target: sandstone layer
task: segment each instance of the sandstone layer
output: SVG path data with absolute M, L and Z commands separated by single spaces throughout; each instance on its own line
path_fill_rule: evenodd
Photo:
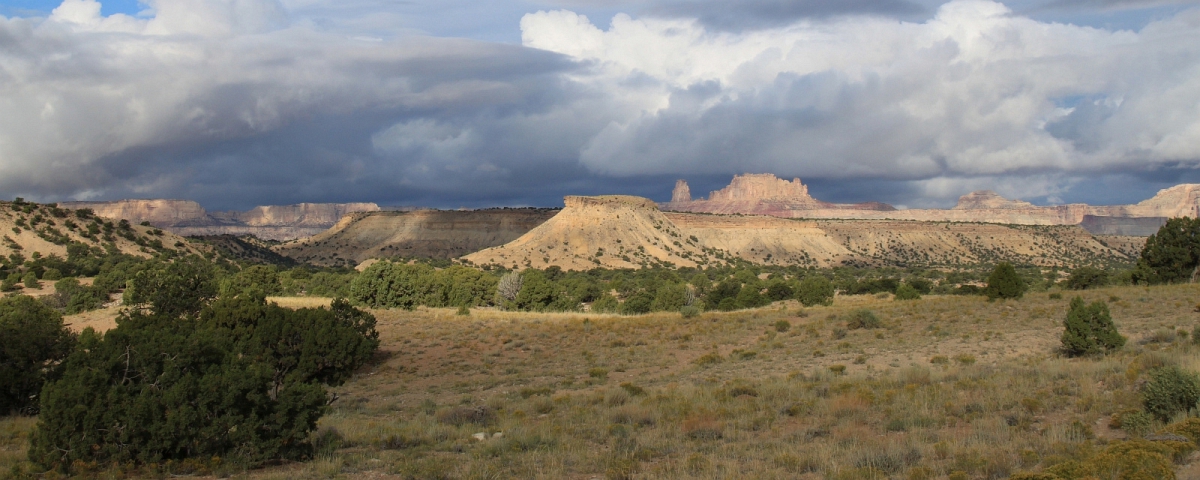
M 693 199 L 686 181 L 678 180 L 671 201 L 662 205 L 664 210 L 703 213 L 766 215 L 788 218 L 803 217 L 793 212 L 888 211 L 896 210 L 891 205 L 875 202 L 856 204 L 835 204 L 818 200 L 809 195 L 807 187 L 797 178 L 790 181 L 780 179 L 771 174 L 745 174 L 735 176 L 728 186 L 720 190 L 710 192 L 708 199 Z
M 272 248 L 280 254 L 300 261 L 321 265 L 334 265 L 357 264 L 368 259 L 398 257 L 453 258 L 483 249 L 512 241 L 551 218 L 558 210 L 526 208 L 510 209 L 506 208 L 468 211 L 419 210 L 405 212 L 395 211 L 361 212 L 347 215 L 331 228 L 311 237 L 288 242 Z
M 664 264 L 680 266 L 716 265 L 734 257 L 761 264 L 796 264 L 815 267 L 903 265 L 948 266 L 1002 261 L 1045 266 L 1060 266 L 1133 261 L 1140 247 L 1138 238 L 1121 237 L 1116 247 L 1076 225 L 1029 226 L 979 223 L 878 220 L 801 220 L 762 216 L 740 216 L 661 212 L 648 200 L 635 197 L 611 196 L 603 197 L 566 197 L 566 207 L 551 219 L 512 242 L 463 257 L 473 264 L 493 264 L 511 268 L 543 268 L 554 264 L 564 269 L 583 270 L 594 268 L 634 268 Z
M 1084 204 L 1073 204 L 1053 206 L 1038 206 L 1028 202 L 1007 199 L 991 191 L 978 191 L 963 195 L 953 209 L 914 209 L 898 210 L 888 205 L 875 202 L 859 204 L 833 204 L 813 198 L 798 178 L 788 182 L 769 174 L 748 174 L 736 176 L 728 187 L 711 193 L 708 199 L 694 199 L 682 192 L 690 192 L 685 181 L 678 181 L 671 202 L 663 203 L 663 210 L 687 212 L 760 215 L 788 218 L 906 220 L 946 222 L 976 222 L 1027 225 L 1083 225 L 1099 234 L 1146 235 L 1153 233 L 1144 226 L 1157 221 L 1131 222 L 1100 220 L 1084 223 L 1085 217 L 1142 218 L 1200 217 L 1200 184 L 1183 184 L 1159 191 L 1153 198 L 1131 205 L 1095 206 Z
M 135 223 L 148 222 L 155 226 L 180 235 L 197 236 L 220 235 L 254 235 L 260 238 L 272 240 L 288 240 L 315 235 L 333 226 L 340 218 L 349 213 L 381 210 L 375 203 L 304 203 L 293 205 L 271 206 L 259 206 L 245 212 L 231 211 L 208 212 L 195 201 L 152 199 L 148 200 L 125 200 L 106 202 L 67 202 L 62 205 L 75 209 L 90 208 L 98 215 L 112 219 L 125 219 Z

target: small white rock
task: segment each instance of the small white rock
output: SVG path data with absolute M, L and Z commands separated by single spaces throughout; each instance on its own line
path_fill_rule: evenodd
M 503 433 L 501 432 L 495 432 L 492 436 L 492 438 L 499 438 L 503 437 Z
M 483 441 L 487 438 L 487 434 L 483 432 L 479 432 L 472 435 L 473 438 L 479 441 Z

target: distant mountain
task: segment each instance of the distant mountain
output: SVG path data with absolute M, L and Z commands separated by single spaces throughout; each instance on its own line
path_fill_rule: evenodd
M 245 212 L 233 211 L 208 212 L 196 202 L 187 200 L 151 199 L 130 199 L 126 200 L 99 202 L 66 202 L 61 205 L 72 209 L 90 208 L 99 216 L 114 219 L 125 219 L 135 223 L 147 222 L 156 227 L 184 236 L 239 235 L 249 234 L 263 239 L 284 241 L 311 236 L 328 229 L 346 214 L 357 212 L 380 211 L 378 205 L 371 203 L 307 203 L 277 206 L 259 206 Z
M 773 174 L 747 174 L 735 176 L 728 187 L 711 193 L 708 199 L 692 199 L 686 181 L 678 180 L 670 202 L 661 205 L 664 210 L 686 212 L 767 215 L 787 218 L 874 219 L 974 222 L 1031 225 L 1081 225 L 1095 229 L 1092 233 L 1121 232 L 1145 236 L 1153 232 L 1149 226 L 1165 218 L 1187 216 L 1200 217 L 1200 184 L 1183 184 L 1159 191 L 1153 198 L 1131 205 L 1099 206 L 1076 204 L 1053 206 L 1037 206 L 1028 202 L 1007 199 L 992 191 L 978 191 L 963 195 L 953 209 L 915 209 L 899 210 L 888 205 L 876 202 L 857 204 L 833 204 L 813 198 L 798 178 L 788 181 L 776 178 Z M 1107 217 L 1152 219 L 1142 222 L 1131 222 L 1119 220 L 1106 220 Z M 1085 223 L 1085 217 L 1098 217 Z

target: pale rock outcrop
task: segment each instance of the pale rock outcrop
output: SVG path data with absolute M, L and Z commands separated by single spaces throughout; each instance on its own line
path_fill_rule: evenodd
M 834 204 L 814 199 L 799 179 L 786 181 L 769 174 L 747 174 L 735 176 L 728 187 L 713 192 L 708 200 L 696 199 L 682 202 L 681 197 L 663 205 L 663 209 L 669 211 L 753 215 L 767 215 L 786 218 L 907 220 L 949 222 L 973 222 L 1030 225 L 1083 225 L 1097 233 L 1112 231 L 1145 233 L 1156 220 L 1133 222 L 1100 219 L 1084 224 L 1085 217 L 1139 218 L 1153 219 L 1186 216 L 1200 217 L 1200 184 L 1183 184 L 1159 191 L 1154 197 L 1133 205 L 1093 206 L 1082 204 L 1039 206 L 1024 201 L 1007 199 L 992 191 L 975 191 L 962 196 L 954 208 L 948 209 L 914 209 L 898 210 L 888 205 L 876 202 L 853 204 Z M 680 189 L 681 180 L 676 187 L 677 193 Z

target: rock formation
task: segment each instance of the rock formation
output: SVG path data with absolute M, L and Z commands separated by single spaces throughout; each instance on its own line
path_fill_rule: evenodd
M 300 261 L 321 265 L 357 264 L 372 258 L 406 257 L 453 258 L 486 248 L 501 245 L 514 240 L 551 218 L 558 210 L 526 208 L 510 208 L 466 211 L 419 210 L 404 212 L 395 211 L 361 212 L 347 215 L 331 228 L 314 236 L 274 246 L 273 250 L 280 254 Z
M 492 264 L 512 268 L 544 268 L 553 264 L 565 269 L 584 270 L 598 267 L 615 268 L 636 268 L 666 263 L 681 266 L 718 265 L 734 257 L 757 263 L 825 267 L 843 265 L 914 265 L 943 266 L 1000 261 L 1049 266 L 1115 261 L 1130 261 L 1136 254 L 1137 240 L 1122 240 L 1120 248 L 1112 248 L 1078 226 L 1041 226 L 877 220 L 799 220 L 762 216 L 728 216 L 659 211 L 649 200 L 636 197 L 608 196 L 600 197 L 565 197 L 565 208 L 549 220 L 511 242 L 462 257 L 474 264 Z
M 845 210 L 886 211 L 896 210 L 889 205 L 876 202 L 857 204 L 835 204 L 818 200 L 809 195 L 807 186 L 802 184 L 798 178 L 789 181 L 777 178 L 772 174 L 745 174 L 736 176 L 727 187 L 710 193 L 708 199 L 696 199 L 682 200 L 682 196 L 667 203 L 662 206 L 664 210 L 703 213 L 766 215 L 788 218 L 807 217 L 809 212 L 837 211 Z M 678 180 L 675 189 L 675 193 L 688 190 L 686 181 Z M 823 218 L 827 215 L 818 215 L 814 218 Z M 796 212 L 807 213 L 802 215 Z
M 686 181 L 681 179 L 682 180 L 677 180 L 675 188 L 673 189 L 671 202 L 675 203 L 680 202 L 689 202 L 693 200 L 690 193 L 690 189 Z
M 68 202 L 63 205 L 74 209 L 91 208 L 97 215 L 114 219 L 125 219 L 135 223 L 146 221 L 157 227 L 177 234 L 202 236 L 227 234 L 238 235 L 252 234 L 260 238 L 275 240 L 288 240 L 314 235 L 331 227 L 343 216 L 349 213 L 367 211 L 378 211 L 379 207 L 373 203 L 356 203 L 330 204 L 308 203 L 279 206 L 259 206 L 245 212 L 232 211 L 208 212 L 194 201 L 151 199 L 147 200 L 125 200 L 105 202 Z
M 473 264 L 493 264 L 513 268 L 544 268 L 553 264 L 565 269 L 583 270 L 600 267 L 613 268 L 634 268 L 658 264 L 672 264 L 676 266 L 692 266 L 712 260 L 696 241 L 683 234 L 658 208 L 651 200 L 638 197 L 614 195 L 591 197 L 569 196 L 564 198 L 565 207 L 552 218 L 511 242 L 462 257 Z
M 684 212 L 765 215 L 787 218 L 909 220 L 997 223 L 1027 225 L 1081 225 L 1086 216 L 1122 218 L 1160 218 L 1200 215 L 1200 185 L 1184 184 L 1159 191 L 1154 197 L 1134 205 L 1096 206 L 1073 204 L 1053 206 L 1037 206 L 1029 202 L 1007 199 L 992 191 L 975 191 L 962 196 L 955 207 L 948 209 L 916 209 L 898 210 L 888 205 L 875 202 L 855 204 L 833 204 L 813 198 L 798 178 L 788 182 L 769 174 L 748 174 L 734 177 L 729 186 L 712 193 L 709 198 L 684 201 L 681 197 L 663 205 L 663 210 Z M 1114 225 L 1121 223 L 1113 220 L 1097 220 L 1084 225 L 1098 233 L 1110 231 L 1131 232 L 1148 235 L 1148 225 L 1156 221 L 1126 223 L 1127 227 L 1100 227 L 1101 224 Z M 676 185 L 676 193 L 686 188 L 686 183 L 681 180 Z

